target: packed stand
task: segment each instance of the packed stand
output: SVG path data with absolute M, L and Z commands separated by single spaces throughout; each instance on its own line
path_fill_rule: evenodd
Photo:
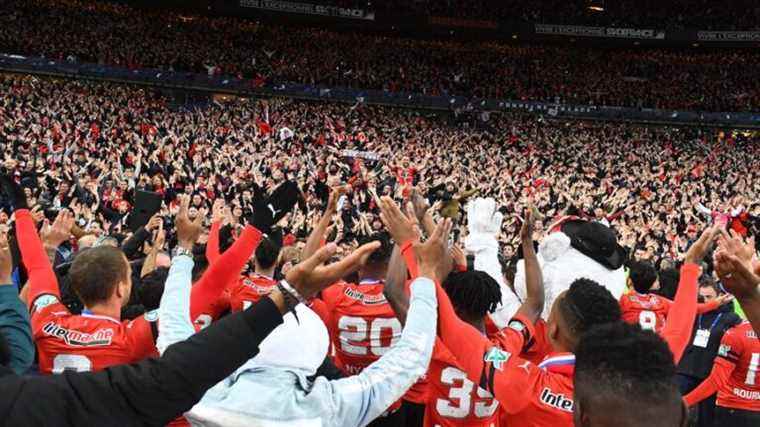
M 150 88 L 5 75 L 1 81 L 0 142 L 6 155 L 0 180 L 3 228 L 0 245 L 0 328 L 4 340 L 0 390 L 17 398 L 1 402 L 0 413 L 11 423 L 42 424 L 53 417 L 66 425 L 167 425 L 205 425 L 279 425 L 317 419 L 322 426 L 443 425 L 616 425 L 623 416 L 642 426 L 686 424 L 684 404 L 696 407 L 717 393 L 712 412 L 699 418 L 706 425 L 753 425 L 760 415 L 755 360 L 760 348 L 760 265 L 755 244 L 760 213 L 758 177 L 752 165 L 760 147 L 755 133 L 544 120 L 540 117 L 493 115 L 489 118 L 284 100 L 222 99 L 177 110 Z M 26 377 L 36 351 L 40 376 Z M 739 320 L 730 292 L 751 323 Z
M 698 111 L 754 111 L 760 103 L 760 87 L 754 71 L 760 68 L 760 54 L 748 51 L 599 50 L 585 47 L 516 45 L 490 42 L 426 41 L 359 33 L 335 32 L 322 29 L 285 27 L 237 19 L 179 15 L 168 12 L 135 10 L 123 5 L 68 0 L 61 2 L 36 0 L 4 2 L 0 16 L 0 52 L 47 57 L 56 60 L 95 63 L 131 68 L 154 68 L 250 79 L 252 87 L 290 82 L 331 87 L 344 87 L 432 95 L 551 102 L 580 105 L 606 105 Z
M 664 2 L 648 0 L 544 0 L 531 2 L 495 0 L 469 1 L 460 0 L 422 0 L 406 2 L 376 2 L 380 10 L 387 10 L 392 13 L 402 10 L 413 13 L 462 18 L 550 24 L 582 25 L 664 29 L 719 30 L 727 31 L 738 30 L 751 31 L 759 29 L 760 15 L 760 8 L 753 0 L 731 0 L 718 4 L 708 0 L 679 0 Z M 603 11 L 590 9 L 591 6 L 602 7 Z

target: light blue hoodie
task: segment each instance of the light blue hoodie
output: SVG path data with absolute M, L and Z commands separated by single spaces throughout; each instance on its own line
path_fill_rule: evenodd
M 425 278 L 419 278 L 412 283 L 410 304 L 406 324 L 400 340 L 382 357 L 357 375 L 334 381 L 319 376 L 314 382 L 308 380 L 326 356 L 326 330 L 316 314 L 303 305 L 297 307 L 297 317 L 290 313 L 284 315 L 284 323 L 274 330 L 261 346 L 260 354 L 249 361 L 229 377 L 212 388 L 186 416 L 193 426 L 292 427 L 365 426 L 384 412 L 392 404 L 402 397 L 409 387 L 426 372 L 430 359 L 436 333 L 437 305 L 434 282 Z M 189 257 L 181 256 L 173 260 L 161 302 L 158 347 L 161 352 L 174 342 L 182 341 L 194 333 L 189 313 L 192 261 Z

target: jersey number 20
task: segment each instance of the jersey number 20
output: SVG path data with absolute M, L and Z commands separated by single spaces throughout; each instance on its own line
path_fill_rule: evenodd
M 398 339 L 402 329 L 400 322 L 395 318 L 379 318 L 371 319 L 368 326 L 368 321 L 361 317 L 343 316 L 338 322 L 340 346 L 344 352 L 355 355 L 368 355 L 368 350 L 366 344 L 362 347 L 369 337 L 369 351 L 376 356 L 381 356 L 385 354 L 389 348 L 393 346 Z M 384 346 L 381 339 L 383 329 L 391 331 L 391 339 L 389 344 Z

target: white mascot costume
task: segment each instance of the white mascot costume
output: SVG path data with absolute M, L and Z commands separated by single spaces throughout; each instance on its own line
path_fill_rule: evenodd
M 626 288 L 626 279 L 623 265 L 625 254 L 622 248 L 618 245 L 613 231 L 601 223 L 569 218 L 553 227 L 551 232 L 540 242 L 537 257 L 542 271 L 545 293 L 545 302 L 542 318 L 547 319 L 555 300 L 559 294 L 568 289 L 576 279 L 585 278 L 595 281 L 609 290 L 616 299 L 620 298 Z M 501 227 L 502 215 L 496 209 L 496 202 L 492 199 L 479 198 L 472 201 L 467 205 L 468 219 L 468 235 L 464 242 L 466 250 L 475 255 L 475 269 L 486 272 L 500 284 L 502 295 L 502 303 L 495 313 L 491 313 L 491 318 L 499 328 L 505 327 L 526 297 L 524 260 L 518 262 L 514 283 L 515 294 L 508 286 L 504 280 L 498 258 L 499 248 L 497 237 Z

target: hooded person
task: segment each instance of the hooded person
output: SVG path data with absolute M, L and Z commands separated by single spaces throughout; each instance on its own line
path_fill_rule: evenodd
M 623 265 L 626 257 L 624 249 L 618 244 L 614 231 L 600 222 L 579 220 L 571 217 L 561 220 L 551 228 L 549 234 L 540 242 L 537 255 L 543 276 L 545 291 L 545 304 L 542 319 L 548 319 L 550 309 L 559 295 L 568 289 L 573 282 L 579 279 L 589 279 L 605 287 L 618 300 L 626 289 L 626 278 Z M 514 282 L 514 288 L 518 298 L 523 301 L 526 297 L 524 260 L 519 260 Z
M 259 354 L 207 392 L 199 403 L 184 415 L 193 426 L 321 427 L 334 426 L 365 426 L 380 415 L 406 392 L 426 371 L 431 357 L 437 322 L 437 303 L 434 284 L 430 281 L 411 286 L 411 301 L 407 322 L 400 339 L 388 352 L 357 375 L 331 381 L 324 377 L 313 377 L 327 355 L 329 343 L 328 331 L 318 315 L 304 304 L 299 304 L 283 317 L 283 322 L 261 343 Z M 157 345 L 161 352 L 174 343 L 186 339 L 195 332 L 189 316 L 192 260 L 188 258 L 181 263 L 173 263 L 166 284 L 159 311 L 162 317 Z M 284 280 L 280 286 L 289 286 Z

